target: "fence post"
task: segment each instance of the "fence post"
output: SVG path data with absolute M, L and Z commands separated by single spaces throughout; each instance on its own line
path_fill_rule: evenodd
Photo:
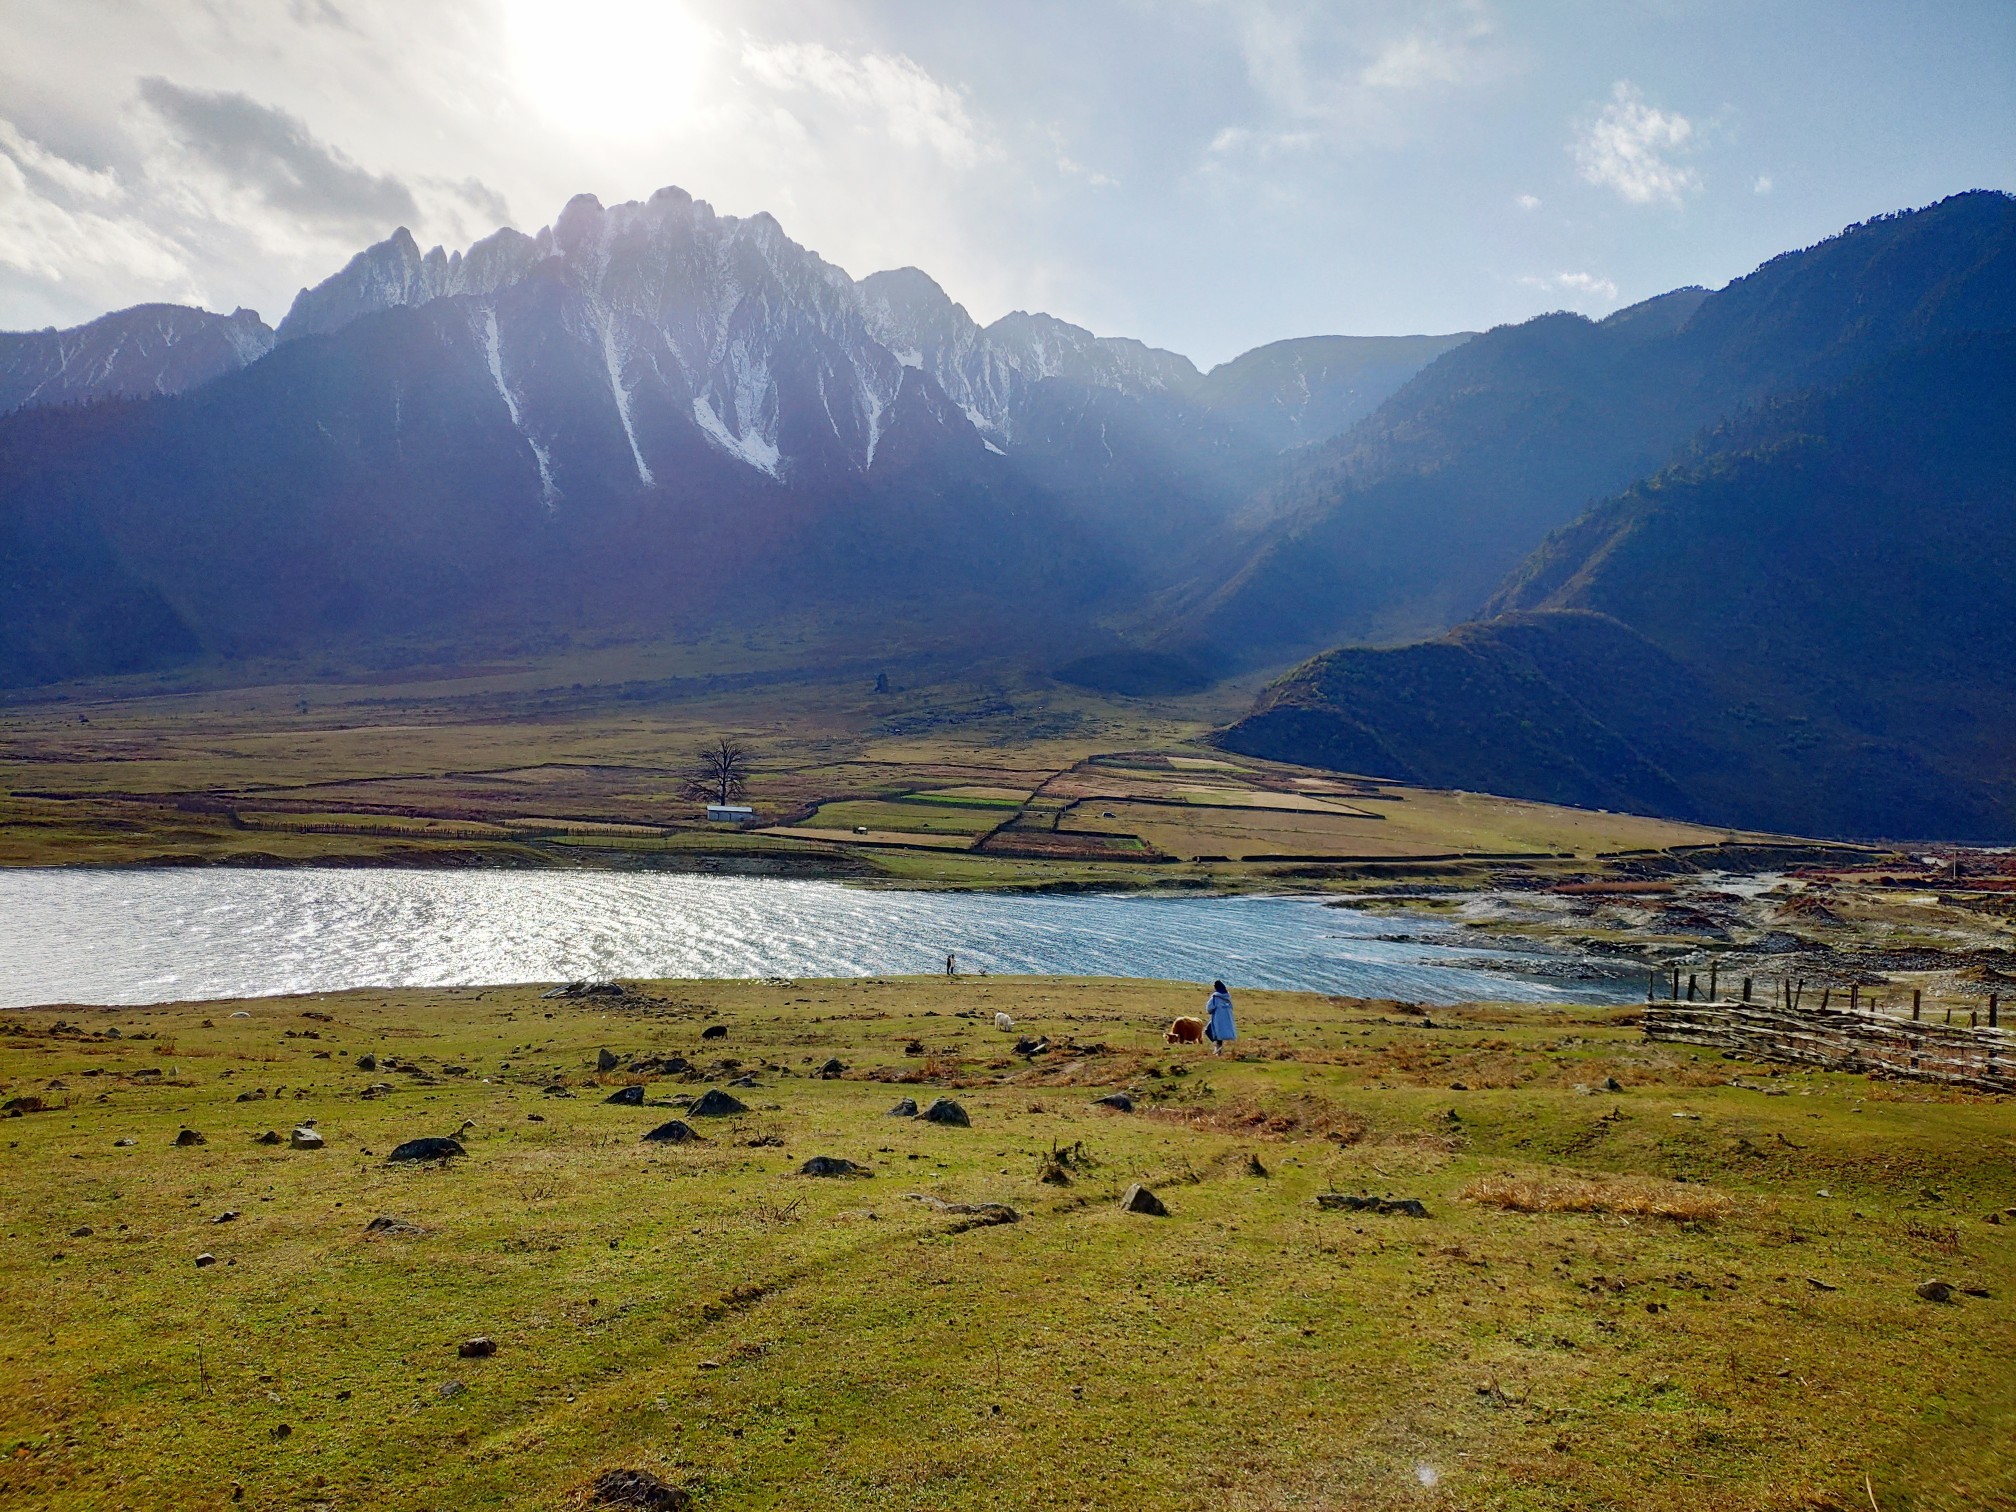
M 1912 995 L 1912 1021 L 1920 1021 L 1922 1017 L 1922 989 L 1914 989 Z
M 1742 979 L 1742 1001 L 1746 1003 L 1750 1002 L 1752 997 L 1752 978 L 1747 976 Z
M 1646 993 L 1646 1002 L 1650 1005 L 1655 999 L 1655 974 L 1648 971 Z
M 1695 973 L 1689 973 L 1687 980 L 1687 1000 L 1691 1002 L 1696 999 L 1696 991 L 1697 977 Z
M 1671 986 L 1670 995 L 1672 999 L 1678 1000 L 1680 996 L 1679 972 L 1676 964 L 1671 969 Z
M 1999 1004 L 1999 994 L 1990 994 L 1988 1001 L 1988 1026 L 1994 1028 L 1998 1026 L 1999 1020 L 1998 1008 Z
M 1719 963 L 1711 963 L 1708 992 L 1710 1001 L 1718 1000 L 1718 985 Z
M 1850 1012 L 1859 1011 L 1859 984 L 1850 984 Z

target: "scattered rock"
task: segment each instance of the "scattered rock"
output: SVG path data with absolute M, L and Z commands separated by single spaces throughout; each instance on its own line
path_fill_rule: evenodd
M 460 1381 L 451 1379 L 438 1388 L 437 1394 L 444 1399 L 451 1400 L 465 1393 L 468 1388 Z
M 206 1268 L 216 1263 L 215 1256 L 207 1251 L 199 1254 L 195 1259 L 195 1265 L 199 1268 Z
M 1049 1048 L 1047 1037 L 1025 1037 L 1017 1041 L 1014 1047 L 1015 1054 L 1032 1057 L 1045 1053 Z
M 641 1106 L 644 1101 L 644 1088 L 640 1085 L 630 1085 L 621 1088 L 603 1100 L 605 1104 L 625 1106 Z
M 82 1238 L 91 1237 L 94 1233 L 94 1229 L 88 1225 L 83 1225 L 70 1231 L 69 1238 Z
M 1836 1285 L 1811 1276 L 1806 1278 L 1809 1286 L 1824 1292 L 1833 1292 L 1841 1289 Z
M 969 1127 L 971 1122 L 967 1113 L 957 1102 L 947 1098 L 938 1098 L 921 1115 L 922 1119 L 939 1125 Z
M 1451 1090 L 1466 1091 L 1470 1090 L 1467 1084 L 1459 1081 L 1449 1083 Z
M 1424 1204 L 1416 1198 L 1390 1198 L 1334 1193 L 1321 1193 L 1316 1198 L 1319 1207 L 1330 1210 L 1358 1211 L 1426 1218 L 1430 1216 Z
M 1246 1166 L 1247 1175 L 1263 1178 L 1268 1178 L 1271 1174 L 1256 1154 L 1249 1154 Z
M 1170 1216 L 1166 1206 L 1153 1191 L 1138 1183 L 1129 1186 L 1121 1200 L 1120 1207 L 1122 1211 L 1153 1216 Z
M 293 1129 L 290 1140 L 291 1147 L 298 1150 L 314 1150 L 324 1148 L 326 1142 L 321 1134 L 306 1125 Z
M 673 1119 L 647 1132 L 642 1138 L 650 1142 L 682 1143 L 703 1141 L 703 1137 L 682 1120 Z
M 746 1088 L 756 1088 L 760 1085 L 754 1074 L 745 1074 L 730 1081 L 729 1085 L 733 1087 Z
M 1018 1222 L 1022 1214 L 1008 1204 L 990 1202 L 976 1203 L 958 1203 L 948 1202 L 928 1194 L 910 1193 L 909 1199 L 921 1202 L 941 1212 L 966 1218 L 970 1221 L 953 1225 L 948 1232 L 957 1233 L 973 1228 Z
M 912 1098 L 906 1097 L 901 1099 L 891 1108 L 886 1116 L 893 1117 L 914 1118 L 918 1116 L 919 1111 L 916 1101 Z
M 845 1069 L 844 1063 L 836 1057 L 831 1058 L 820 1067 L 818 1075 L 823 1079 L 835 1079 L 841 1076 Z
M 114 1141 L 114 1148 L 127 1148 L 137 1146 L 138 1142 L 136 1138 L 130 1136 L 126 1136 Z
M 1915 1294 L 1922 1299 L 1936 1303 L 1950 1303 L 1955 1289 L 1947 1282 L 1940 1280 L 1928 1280 L 1915 1287 Z
M 689 1116 L 715 1117 L 739 1115 L 748 1112 L 747 1106 L 731 1095 L 719 1089 L 710 1089 L 691 1104 L 688 1110 Z
M 254 1142 L 262 1145 L 275 1146 L 282 1144 L 283 1140 L 276 1130 L 268 1130 L 254 1137 Z
M 239 1210 L 227 1209 L 215 1216 L 211 1221 L 215 1226 L 236 1221 L 241 1215 Z
M 1626 1089 L 1612 1076 L 1607 1076 L 1600 1085 L 1600 1089 L 1607 1092 L 1618 1093 Z
M 1130 1113 L 1134 1110 L 1133 1099 L 1125 1092 L 1116 1092 L 1101 1097 L 1094 1100 L 1093 1106 L 1109 1108 L 1119 1112 Z
M 471 1359 L 493 1357 L 497 1351 L 497 1345 L 493 1339 L 486 1335 L 473 1337 L 463 1341 L 458 1346 L 457 1352 L 459 1357 Z
M 683 1512 L 692 1506 L 692 1499 L 686 1491 L 666 1483 L 646 1471 L 619 1469 L 606 1472 L 595 1481 L 590 1500 L 597 1505 L 623 1508 L 644 1509 L 648 1512 Z
M 402 1218 L 390 1216 L 380 1216 L 371 1220 L 364 1229 L 367 1235 L 383 1235 L 399 1237 L 423 1236 L 426 1231 L 418 1225 Z
M 207 1137 L 200 1132 L 190 1128 L 184 1127 L 178 1133 L 173 1143 L 175 1147 L 189 1147 L 207 1144 Z
M 726 1038 L 728 1034 L 728 1026 L 716 1024 L 708 1026 L 702 1030 L 702 1040 L 713 1040 Z
M 469 1067 L 457 1064 L 442 1066 L 442 1074 L 452 1076 L 464 1076 L 469 1074 Z
M 464 1156 L 467 1152 L 457 1139 L 446 1137 L 424 1137 L 407 1141 L 395 1147 L 387 1158 L 387 1163 L 426 1161 Z
M 925 1054 L 925 1048 L 921 1041 L 913 1039 L 905 1043 L 904 1050 L 905 1056 L 921 1056 Z
M 571 1098 L 575 1095 L 572 1091 L 563 1085 L 556 1083 L 542 1087 L 542 1094 L 551 1097 Z
M 613 1052 L 605 1047 L 597 1051 L 597 1072 L 605 1073 L 615 1070 L 620 1063 L 620 1058 Z
M 367 1053 L 358 1057 L 355 1063 L 358 1069 L 367 1072 L 375 1072 L 378 1068 L 379 1062 L 375 1054 Z
M 1960 1289 L 1963 1295 L 1985 1300 L 1991 1298 L 1991 1293 L 1987 1288 L 1978 1286 L 1968 1286 Z
M 801 1166 L 799 1174 L 814 1177 L 872 1177 L 873 1172 L 864 1166 L 843 1158 L 824 1156 L 813 1156 Z

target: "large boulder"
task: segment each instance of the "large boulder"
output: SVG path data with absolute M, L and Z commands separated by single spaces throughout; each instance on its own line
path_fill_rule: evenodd
M 874 1174 L 868 1168 L 843 1158 L 824 1156 L 813 1156 L 801 1166 L 799 1174 L 816 1177 L 870 1177 Z
M 633 1084 L 621 1088 L 603 1100 L 606 1104 L 622 1106 L 641 1106 L 646 1098 L 643 1086 Z
M 654 1128 L 642 1136 L 643 1140 L 651 1142 L 680 1143 L 703 1141 L 703 1137 L 682 1120 L 673 1119 Z
M 964 1127 L 970 1127 L 970 1118 L 961 1105 L 949 1098 L 938 1098 L 921 1114 L 922 1120 L 942 1125 Z
M 394 1148 L 387 1158 L 388 1163 L 416 1162 L 447 1159 L 466 1155 L 466 1151 L 457 1139 L 447 1137 L 423 1137 L 404 1142 Z
M 1157 1195 L 1139 1182 L 1129 1186 L 1120 1203 L 1121 1211 L 1126 1212 L 1160 1217 L 1169 1216 L 1169 1211 Z
M 745 1113 L 749 1110 L 744 1103 L 716 1087 L 709 1090 L 691 1104 L 688 1110 L 689 1116 L 713 1117 L 733 1116 Z

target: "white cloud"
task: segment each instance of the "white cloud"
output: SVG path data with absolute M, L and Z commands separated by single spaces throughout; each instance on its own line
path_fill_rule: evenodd
M 1703 187 L 1697 171 L 1674 160 L 1689 149 L 1695 127 L 1684 115 L 1662 111 L 1646 103 L 1640 90 L 1628 81 L 1619 81 L 1613 88 L 1611 101 L 1589 122 L 1571 148 L 1581 176 L 1586 182 L 1615 190 L 1627 203 L 1680 205 Z
M 1522 285 L 1553 293 L 1562 293 L 1577 296 L 1585 301 L 1594 300 L 1613 304 L 1619 296 L 1619 289 L 1614 280 L 1585 272 L 1558 272 L 1548 276 L 1524 276 L 1519 281 Z
M 955 168 L 970 168 L 989 154 L 958 91 L 940 82 L 906 56 L 871 53 L 852 59 L 819 43 L 749 44 L 744 45 L 741 63 L 751 78 L 777 91 L 807 91 L 843 108 L 861 126 L 884 135 L 900 146 L 926 149 Z
M 1531 194 L 1520 194 L 1515 201 L 1520 209 L 1530 212 L 1539 209 L 1542 203 L 1538 197 Z
M 42 146 L 5 119 L 0 119 L 0 268 L 31 284 L 43 301 L 85 300 L 104 308 L 153 298 L 199 302 L 203 299 L 183 249 L 129 208 L 130 194 L 114 173 L 78 164 Z
M 1753 192 L 1758 195 L 1767 195 L 1771 193 L 1774 186 L 1773 179 L 1768 175 L 1759 175 L 1753 182 Z

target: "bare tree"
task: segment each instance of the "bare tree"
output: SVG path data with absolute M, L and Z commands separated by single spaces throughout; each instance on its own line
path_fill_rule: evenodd
M 744 795 L 751 768 L 748 755 L 743 747 L 725 737 L 721 737 L 700 752 L 697 761 L 697 775 L 688 785 L 689 792 L 710 802 L 725 805 Z

